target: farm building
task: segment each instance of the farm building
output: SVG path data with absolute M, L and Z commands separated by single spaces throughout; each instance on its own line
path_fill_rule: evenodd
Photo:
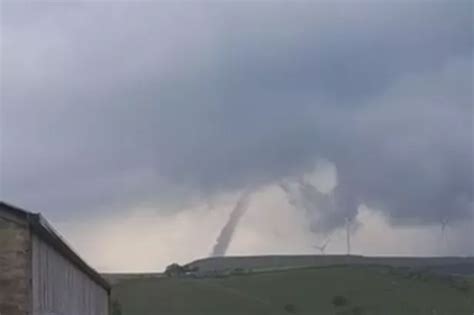
M 29 212 L 0 202 L 0 315 L 109 315 L 109 304 L 110 288 L 107 282 L 93 269 L 86 264 L 65 242 L 54 230 L 41 215 Z

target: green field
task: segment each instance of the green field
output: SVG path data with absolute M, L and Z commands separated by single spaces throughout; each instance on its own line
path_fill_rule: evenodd
M 470 278 L 456 278 L 387 267 L 349 266 L 333 266 L 228 276 L 215 278 L 146 278 L 122 281 L 114 286 L 112 294 L 116 310 L 119 304 L 121 315 L 179 315 L 183 314 L 208 315 L 217 314 L 221 315 L 312 314 L 328 315 L 333 314 L 352 314 L 409 315 L 413 314 L 446 315 L 474 315 L 474 281 Z

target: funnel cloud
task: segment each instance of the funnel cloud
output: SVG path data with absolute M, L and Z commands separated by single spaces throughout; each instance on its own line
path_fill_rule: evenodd
M 241 218 L 247 210 L 249 203 L 249 199 L 250 195 L 248 192 L 244 192 L 237 202 L 230 215 L 226 223 L 221 230 L 212 251 L 210 256 L 214 257 L 217 256 L 225 256 L 225 255 L 230 244 L 235 231 Z

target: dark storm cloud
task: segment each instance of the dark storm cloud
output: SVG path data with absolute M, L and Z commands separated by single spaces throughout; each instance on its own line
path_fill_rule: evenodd
M 144 3 L 2 4 L 2 197 L 35 209 L 46 209 L 57 214 L 82 211 L 86 212 L 158 199 L 183 200 L 194 194 L 208 195 L 273 182 L 308 171 L 318 157 L 328 159 L 337 166 L 340 206 L 322 222 L 328 226 L 340 224 L 343 217 L 353 215 L 361 202 L 385 211 L 396 222 L 433 222 L 443 217 L 462 218 L 472 212 L 473 191 L 472 172 L 472 2 L 458 1 L 452 3 L 432 2 L 376 4 L 245 3 L 221 4 L 188 3 L 176 5 L 150 2 Z

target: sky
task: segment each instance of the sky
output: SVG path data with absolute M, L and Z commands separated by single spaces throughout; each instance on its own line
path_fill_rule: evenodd
M 473 71 L 473 5 L 471 1 L 235 1 L 231 2 L 95 1 L 1 1 L 0 120 L 0 199 L 46 216 L 92 266 L 104 271 L 156 271 L 175 261 L 182 263 L 209 255 L 239 196 L 249 193 L 248 207 L 236 226 L 227 253 L 231 255 L 320 253 L 314 246 L 329 241 L 326 253 L 345 253 L 345 222 L 351 221 L 352 253 L 368 255 L 474 255 L 471 232 L 474 222 Z

